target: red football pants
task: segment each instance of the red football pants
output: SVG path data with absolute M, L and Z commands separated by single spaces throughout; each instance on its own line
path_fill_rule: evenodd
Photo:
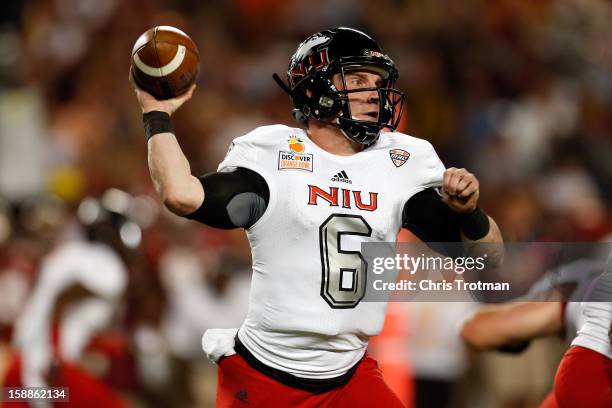
M 320 394 L 315 394 L 287 386 L 272 379 L 252 368 L 237 354 L 221 359 L 218 369 L 217 407 L 298 407 L 302 408 L 313 407 L 349 407 L 353 408 L 378 406 L 388 408 L 403 407 L 402 403 L 385 382 L 375 360 L 366 355 L 359 365 L 353 376 L 347 384 L 336 389 Z
M 555 378 L 554 391 L 554 399 L 559 408 L 612 408 L 612 360 L 603 355 L 592 350 L 577 346 L 572 346 L 565 354 L 560 364 Z

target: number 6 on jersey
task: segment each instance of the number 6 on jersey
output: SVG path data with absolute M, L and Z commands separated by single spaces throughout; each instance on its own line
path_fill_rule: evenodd
M 320 248 L 322 267 L 321 295 L 332 308 L 354 308 L 365 295 L 367 263 L 359 251 L 349 251 L 341 249 L 341 240 L 343 235 L 356 235 L 368 237 L 372 235 L 372 229 L 363 217 L 357 215 L 339 214 L 332 214 L 320 227 Z

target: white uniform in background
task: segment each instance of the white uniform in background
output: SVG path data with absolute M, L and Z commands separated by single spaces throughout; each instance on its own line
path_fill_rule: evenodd
M 408 364 L 412 366 L 415 377 L 419 378 L 452 382 L 457 381 L 465 372 L 468 365 L 466 349 L 462 340 L 458 335 L 458 324 L 472 311 L 477 307 L 478 303 L 458 302 L 449 303 L 445 302 L 411 302 L 406 304 L 408 315 L 409 336 L 407 344 L 409 357 Z
M 568 344 L 575 338 L 579 330 L 585 322 L 584 308 L 586 306 L 594 288 L 606 265 L 605 260 L 582 258 L 560 266 L 546 273 L 532 288 L 527 298 L 531 296 L 536 297 L 539 292 L 544 293 L 560 288 L 566 285 L 573 285 L 575 288 L 570 295 L 564 311 L 565 338 Z
M 369 337 L 378 334 L 382 328 L 387 302 L 362 302 L 366 287 L 365 272 L 359 252 L 362 242 L 395 242 L 402 223 L 402 210 L 408 199 L 424 189 L 441 185 L 444 167 L 429 142 L 397 133 L 382 133 L 377 143 L 361 152 L 350 156 L 337 156 L 320 148 L 310 140 L 302 129 L 275 125 L 258 128 L 245 136 L 237 138 L 223 162 L 219 166 L 219 171 L 240 167 L 253 170 L 264 178 L 270 190 L 270 199 L 265 213 L 247 232 L 252 251 L 253 274 L 248 314 L 238 333 L 239 339 L 256 358 L 267 366 L 304 378 L 329 378 L 342 375 L 359 361 L 365 353 Z M 211 358 L 232 354 L 232 331 L 220 332 L 208 331 L 203 340 L 204 349 Z
M 590 291 L 586 296 L 585 302 L 581 303 L 581 314 L 580 319 L 581 323 L 576 337 L 572 342 L 572 346 L 579 346 L 593 350 L 612 359 L 612 347 L 610 337 L 610 330 L 612 330 L 612 253 L 608 260 L 605 272 L 598 278 L 594 282 Z
M 63 359 L 74 361 L 78 360 L 94 334 L 110 322 L 118 299 L 124 291 L 127 280 L 127 271 L 123 262 L 115 252 L 108 247 L 99 243 L 71 242 L 62 245 L 51 253 L 43 260 L 37 281 L 26 306 L 16 325 L 14 341 L 22 354 L 22 381 L 24 386 L 45 386 L 44 377 L 53 359 L 53 347 L 51 338 L 53 311 L 57 300 L 66 289 L 77 284 L 82 286 L 95 295 L 69 307 L 62 315 L 59 328 L 60 334 L 59 352 Z
M 182 248 L 173 248 L 165 253 L 160 263 L 160 273 L 168 298 L 168 308 L 163 320 L 162 327 L 171 349 L 174 354 L 185 359 L 195 359 L 202 356 L 198 343 L 204 331 L 212 327 L 224 328 L 235 327 L 241 324 L 245 317 L 248 305 L 250 286 L 250 274 L 237 271 L 231 276 L 223 294 L 219 294 L 208 285 L 204 278 L 206 267 L 200 257 L 193 250 Z

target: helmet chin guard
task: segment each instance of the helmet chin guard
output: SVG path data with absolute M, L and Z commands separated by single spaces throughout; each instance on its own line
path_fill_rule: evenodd
M 292 58 L 287 72 L 288 86 L 274 73 L 274 80 L 290 95 L 294 107 L 293 115 L 297 122 L 306 126 L 309 119 L 321 120 L 339 128 L 346 138 L 354 142 L 367 146 L 375 143 L 383 129 L 396 130 L 402 114 L 403 93 L 396 88 L 396 83 L 399 76 L 393 61 L 385 54 L 375 40 L 363 32 L 349 28 L 340 27 L 315 33 L 301 43 Z M 354 118 L 351 112 L 349 96 L 352 92 L 378 92 L 378 113 L 375 120 L 362 120 Z M 359 88 L 347 90 L 345 76 L 349 71 L 366 71 L 373 72 L 381 76 L 382 82 L 380 86 L 372 88 Z M 333 81 L 335 74 L 340 74 L 344 86 L 344 90 L 338 90 Z

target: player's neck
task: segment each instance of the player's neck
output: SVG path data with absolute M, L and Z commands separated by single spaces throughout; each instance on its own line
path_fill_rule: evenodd
M 310 138 L 317 146 L 330 153 L 341 156 L 349 156 L 358 153 L 363 149 L 363 145 L 351 141 L 346 137 L 342 133 L 339 129 L 326 123 L 318 121 L 310 121 L 309 123 L 307 132 Z

